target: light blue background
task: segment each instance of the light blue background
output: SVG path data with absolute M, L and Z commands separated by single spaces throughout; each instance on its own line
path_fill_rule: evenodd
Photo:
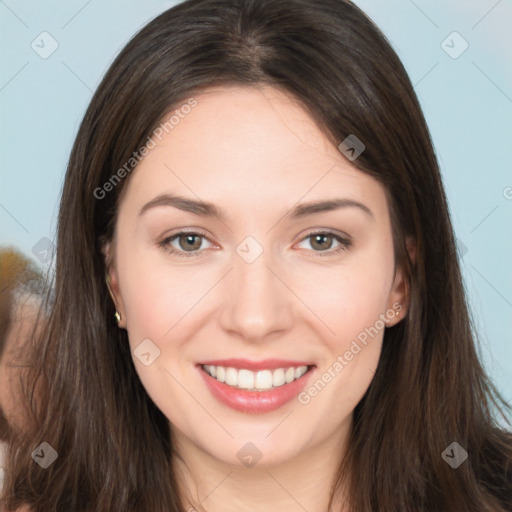
M 358 4 L 382 29 L 405 64 L 425 112 L 442 169 L 455 229 L 461 248 L 463 270 L 486 367 L 508 402 L 512 401 L 512 189 L 512 147 L 512 71 L 510 51 L 512 47 L 512 4 L 506 0 L 437 0 L 357 0 Z M 66 0 L 46 2 L 8 0 L 0 2 L 0 36 L 1 50 L 0 105 L 1 184 L 0 195 L 0 244 L 14 244 L 41 264 L 32 253 L 33 246 L 43 237 L 54 238 L 59 194 L 70 149 L 80 121 L 94 89 L 114 57 L 135 31 L 155 16 L 177 2 L 171 1 L 134 1 Z M 48 59 L 42 59 L 30 45 L 44 30 L 58 42 L 58 48 Z M 455 60 L 443 50 L 440 43 L 456 30 L 470 46 Z M 453 36 L 447 42 L 455 51 L 463 47 Z

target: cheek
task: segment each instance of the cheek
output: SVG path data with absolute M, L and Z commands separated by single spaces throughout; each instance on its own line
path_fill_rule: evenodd
M 117 266 L 120 286 L 126 318 L 129 342 L 136 371 L 145 389 L 157 407 L 174 423 L 185 428 L 182 424 L 183 418 L 176 417 L 176 411 L 182 411 L 190 407 L 190 397 L 178 383 L 186 381 L 191 375 L 183 373 L 193 371 L 183 353 L 183 346 L 186 342 L 188 336 L 183 336 L 181 319 L 185 316 L 191 299 L 186 300 L 191 294 L 188 276 L 166 265 L 164 259 L 149 251 L 132 251 L 129 258 L 122 258 L 120 251 Z
M 305 302 L 318 319 L 322 321 L 326 329 L 322 328 L 326 335 L 324 339 L 332 351 L 341 352 L 355 338 L 366 329 L 375 325 L 379 318 L 386 310 L 394 273 L 392 251 L 378 251 L 375 243 L 375 250 L 358 253 L 338 266 L 320 267 L 304 272 L 296 280 L 297 295 L 306 298 Z M 383 325 L 381 319 L 376 326 L 382 331 Z
M 141 273 L 131 282 L 125 281 L 125 288 L 129 289 L 133 288 L 133 292 L 124 293 L 123 296 L 128 331 L 131 345 L 133 346 L 136 340 L 145 338 L 156 339 L 161 337 L 167 324 L 166 323 L 167 317 L 163 314 L 167 301 L 171 307 L 172 303 L 171 294 L 163 295 L 158 288 L 151 286 L 151 282 Z
M 132 349 L 145 339 L 160 340 L 165 332 L 172 326 L 174 314 L 180 299 L 181 286 L 163 266 L 161 261 L 155 259 L 154 250 L 136 246 L 129 249 L 120 236 L 116 250 L 118 256 L 116 265 L 129 338 Z
M 326 434 L 339 426 L 341 422 L 345 421 L 362 398 L 370 385 L 379 362 L 385 325 L 385 314 L 393 270 L 391 260 L 387 262 L 382 260 L 379 264 L 374 260 L 372 265 L 354 265 L 329 274 L 321 293 L 310 294 L 322 319 L 331 331 L 320 339 L 323 344 L 321 352 L 322 356 L 315 377 L 298 397 L 299 403 L 306 407 L 310 418 L 325 418 L 320 429 Z
M 201 266 L 185 265 L 181 266 L 167 260 L 165 252 L 146 247 L 122 253 L 122 245 L 118 251 L 117 269 L 126 320 L 126 326 L 130 347 L 136 368 L 143 383 L 148 389 L 159 390 L 159 379 L 170 380 L 168 390 L 173 389 L 174 384 L 165 370 L 170 370 L 178 379 L 189 378 L 185 374 L 193 369 L 189 362 L 193 359 L 193 353 L 194 344 L 190 342 L 201 326 L 209 318 L 204 311 L 204 307 L 220 299 L 216 294 L 208 294 L 209 283 L 217 280 L 214 269 L 202 269 Z M 137 360 L 138 355 L 150 352 L 150 360 L 156 355 L 158 356 L 146 367 L 144 358 Z M 122 254 L 130 254 L 123 258 Z M 174 390 L 179 394 L 179 388 Z

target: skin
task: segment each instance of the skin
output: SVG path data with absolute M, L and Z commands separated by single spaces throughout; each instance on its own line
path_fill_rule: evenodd
M 384 328 L 305 406 L 294 399 L 275 411 L 258 415 L 236 411 L 218 402 L 205 385 L 195 364 L 203 360 L 239 357 L 256 360 L 278 358 L 310 361 L 317 365 L 308 382 L 316 381 L 349 349 L 353 340 L 395 304 L 401 303 L 401 314 L 387 321 L 389 327 L 402 319 L 407 310 L 407 286 L 400 269 L 395 267 L 389 211 L 383 186 L 356 168 L 329 141 L 303 109 L 292 98 L 273 88 L 224 87 L 209 90 L 196 97 L 198 105 L 143 159 L 124 188 L 113 240 L 104 248 L 114 303 L 121 316 L 120 327 L 127 329 L 132 351 L 147 337 L 160 349 L 160 356 L 147 367 L 134 356 L 134 364 L 147 393 L 170 421 L 173 439 L 190 472 L 179 462 L 185 506 L 212 512 L 245 510 L 325 512 L 330 488 L 350 430 L 353 409 L 366 392 L 378 364 Z M 225 221 L 182 211 L 172 206 L 157 206 L 139 214 L 144 205 L 164 192 L 212 202 L 225 211 Z M 372 214 L 352 206 L 295 219 L 284 217 L 297 203 L 343 197 L 364 204 Z M 197 256 L 179 258 L 159 243 L 188 227 L 207 237 L 197 239 Z M 237 254 L 236 247 L 250 234 L 261 246 L 264 252 L 250 264 Z M 261 459 L 251 469 L 243 466 L 236 453 L 249 441 L 263 453 Z M 327 231 L 352 239 L 352 245 L 335 254 L 340 243 L 330 237 L 320 249 L 309 232 Z M 187 240 L 176 239 L 167 245 L 186 254 Z

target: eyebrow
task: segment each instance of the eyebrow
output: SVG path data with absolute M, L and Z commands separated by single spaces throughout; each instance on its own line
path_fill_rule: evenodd
M 200 200 L 195 200 L 176 195 L 168 194 L 161 194 L 144 205 L 140 211 L 139 216 L 152 208 L 164 206 L 171 206 L 181 210 L 201 216 L 214 217 L 221 221 L 225 220 L 226 216 L 222 209 L 212 203 Z M 319 201 L 312 201 L 297 205 L 283 216 L 292 219 L 300 218 L 318 213 L 331 211 L 346 208 L 357 208 L 372 218 L 374 218 L 372 211 L 365 205 L 355 200 L 344 198 L 335 198 Z

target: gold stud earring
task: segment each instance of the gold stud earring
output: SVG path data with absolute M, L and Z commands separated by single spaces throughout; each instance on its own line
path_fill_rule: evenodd
M 116 310 L 114 314 L 114 317 L 117 324 L 119 324 L 119 323 L 121 319 L 121 317 L 118 311 Z
M 399 310 L 398 312 L 397 310 L 395 313 L 395 316 L 399 316 L 400 314 Z

